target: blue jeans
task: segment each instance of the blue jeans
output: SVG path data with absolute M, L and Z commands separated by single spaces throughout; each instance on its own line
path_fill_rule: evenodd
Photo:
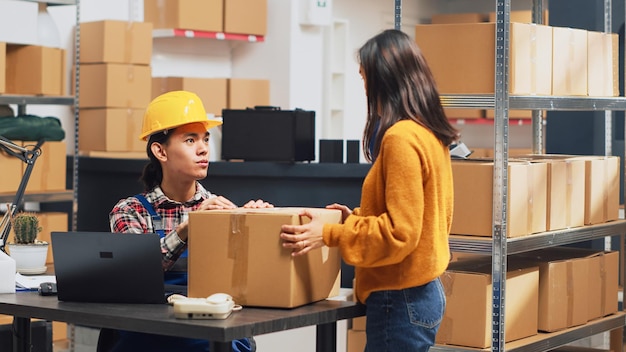
M 365 352 L 387 352 L 404 351 L 409 352 L 428 351 L 435 342 L 435 337 L 444 314 L 446 301 L 443 286 L 438 278 L 422 286 L 399 290 L 377 291 L 373 292 L 366 301 L 367 310 L 366 331 L 367 340 Z

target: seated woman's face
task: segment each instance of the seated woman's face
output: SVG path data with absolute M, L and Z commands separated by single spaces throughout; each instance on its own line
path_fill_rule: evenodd
M 180 126 L 173 130 L 167 142 L 163 147 L 163 157 L 161 160 L 163 168 L 164 177 L 172 177 L 182 180 L 199 180 L 203 179 L 207 176 L 209 155 L 209 133 L 203 124 L 199 123 L 193 123 Z

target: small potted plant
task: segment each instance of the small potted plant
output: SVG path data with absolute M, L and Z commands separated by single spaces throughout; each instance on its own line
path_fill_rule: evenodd
M 34 213 L 22 212 L 12 217 L 11 222 L 14 235 L 14 242 L 8 244 L 10 256 L 16 261 L 16 270 L 23 274 L 39 274 L 45 272 L 46 268 L 45 264 L 48 251 L 48 242 L 37 240 L 37 236 L 42 230 L 39 224 L 39 220 Z

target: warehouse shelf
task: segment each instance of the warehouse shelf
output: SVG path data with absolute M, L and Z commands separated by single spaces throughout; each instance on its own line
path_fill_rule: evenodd
M 551 333 L 540 333 L 534 336 L 510 342 L 505 345 L 507 351 L 514 351 L 535 352 L 551 350 L 583 338 L 619 328 L 625 325 L 626 321 L 626 313 L 619 312 L 612 315 L 596 320 L 587 323 L 587 324 Z M 458 346 L 436 345 L 429 350 L 436 352 L 454 351 L 491 351 L 491 349 L 480 349 Z
M 235 41 L 258 42 L 264 42 L 264 36 L 257 35 L 243 34 L 230 33 L 206 31 L 179 29 L 155 29 L 153 32 L 153 38 L 171 38 L 175 37 L 196 38 L 203 38 L 220 40 Z
M 531 96 L 509 95 L 509 109 L 514 110 L 520 109 L 547 110 L 569 110 L 573 111 L 590 110 L 626 110 L 626 97 L 587 97 L 565 96 Z M 495 96 L 490 94 L 477 94 L 459 95 L 441 94 L 441 100 L 443 107 L 460 108 L 478 108 L 493 109 L 495 106 Z
M 574 228 L 562 229 L 529 235 L 521 237 L 507 238 L 507 250 L 508 254 L 514 254 L 549 247 L 570 244 L 588 240 L 610 236 L 620 233 L 626 233 L 626 220 L 616 220 L 611 222 Z M 449 239 L 451 250 L 458 252 L 464 252 L 480 254 L 491 254 L 493 250 L 493 239 L 490 237 L 484 237 L 460 235 L 451 235 Z
M 448 119 L 452 124 L 465 125 L 494 125 L 494 120 L 487 118 L 466 118 L 468 119 L 460 118 L 450 118 Z M 509 125 L 515 125 L 519 126 L 526 125 L 531 125 L 532 123 L 531 119 L 509 119 Z
M 67 190 L 63 191 L 54 191 L 31 193 L 26 193 L 24 196 L 24 201 L 27 202 L 45 202 L 43 203 L 53 202 L 72 201 L 74 196 L 73 191 L 71 190 Z M 0 204 L 9 203 L 13 201 L 15 194 L 0 193 Z
M 75 96 L 48 96 L 24 95 L 2 94 L 0 97 L 0 104 L 32 105 L 34 104 L 47 105 L 73 105 L 75 101 Z

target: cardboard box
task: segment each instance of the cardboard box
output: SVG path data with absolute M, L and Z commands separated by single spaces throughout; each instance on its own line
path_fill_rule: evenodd
M 245 109 L 249 107 L 252 108 L 255 106 L 266 106 L 270 105 L 270 84 L 269 80 L 257 79 L 242 79 L 232 78 L 228 80 L 228 109 Z
M 464 23 L 478 23 L 487 21 L 487 15 L 484 13 L 440 13 L 432 15 L 431 20 L 431 24 L 441 24 Z
M 366 335 L 365 331 L 347 330 L 347 352 L 362 352 L 365 350 L 366 340 Z
M 587 96 L 587 90 L 588 71 L 587 52 L 587 31 L 579 29 L 560 27 L 552 27 L 553 31 L 553 38 L 552 57 L 553 61 L 552 80 L 552 95 L 559 96 Z
M 532 119 L 532 111 L 534 110 L 509 110 L 509 116 L 508 114 L 509 119 Z M 493 109 L 486 109 L 485 112 L 485 117 L 490 119 L 494 119 L 495 117 L 495 113 Z
M 553 332 L 575 326 L 586 324 L 588 320 L 589 263 L 586 258 L 574 257 L 558 248 L 553 248 L 523 253 L 509 257 L 509 262 L 514 261 L 521 265 L 526 262 L 531 266 L 539 266 L 539 303 L 538 330 L 546 332 Z
M 230 294 L 238 304 L 248 306 L 292 308 L 337 295 L 339 291 L 341 259 L 338 248 L 323 247 L 298 257 L 291 257 L 291 250 L 283 248 L 279 235 L 282 224 L 299 224 L 308 222 L 308 218 L 301 217 L 302 208 L 249 209 L 239 208 L 232 210 L 197 211 L 189 213 L 189 274 L 188 297 L 205 297 L 216 292 L 224 292 Z M 325 223 L 341 223 L 341 212 L 328 209 L 310 209 L 321 215 Z
M 0 193 L 16 193 L 22 178 L 22 166 L 23 162 L 19 159 L 4 152 L 2 148 L 0 148 L 0 168 L 2 171 L 2 177 L 0 177 Z M 21 145 L 22 141 L 13 141 L 16 145 Z
M 79 113 L 79 122 L 81 138 L 79 140 L 79 151 L 102 151 L 125 152 L 145 152 L 146 148 L 146 142 L 138 138 L 141 132 L 143 121 L 144 109 L 131 109 L 109 108 L 107 109 L 81 109 Z
M 247 34 L 264 36 L 267 31 L 267 0 L 224 0 L 224 32 L 228 33 Z
M 151 62 L 152 50 L 152 23 L 110 20 L 87 22 L 80 23 L 80 63 L 122 63 L 144 65 L 149 65 Z
M 585 202 L 585 160 L 564 157 L 559 159 L 558 155 L 535 155 L 529 154 L 527 155 L 517 155 L 512 157 L 539 161 L 547 163 L 548 167 L 548 186 L 547 209 L 547 231 L 567 228 L 584 226 Z
M 615 156 L 583 156 L 576 159 L 585 161 L 585 212 L 584 221 L 585 225 L 597 224 L 618 219 L 619 215 L 619 184 L 620 162 L 619 157 Z
M 79 104 L 80 108 L 127 108 L 144 109 L 149 105 L 151 94 L 151 67 L 143 65 L 119 64 L 85 64 L 80 66 L 80 95 Z M 93 83 L 98 81 L 98 85 Z
M 180 77 L 154 77 L 152 80 L 152 99 L 161 94 L 171 91 L 178 90 L 187 90 L 195 93 L 200 97 L 207 112 L 216 116 L 222 116 L 222 110 L 227 107 L 227 78 L 202 78 Z
M 467 160 L 453 160 L 452 165 L 454 181 L 454 215 L 450 233 L 455 234 L 491 237 L 493 228 L 493 162 L 479 159 L 469 159 Z M 534 163 L 519 161 L 509 161 L 508 165 L 507 230 L 506 237 L 516 237 L 546 231 L 547 164 L 543 163 Z
M 223 29 L 224 0 L 144 0 L 144 21 L 152 23 L 155 29 L 183 29 L 204 31 L 221 32 Z
M 38 40 L 37 30 L 38 26 L 38 4 L 35 2 L 8 0 L 2 0 L 0 3 L 0 42 L 16 44 L 37 44 Z
M 463 261 L 451 263 L 445 274 L 441 277 L 446 296 L 446 310 L 436 338 L 436 343 L 481 348 L 486 348 L 491 345 L 492 319 L 492 289 L 491 258 Z M 537 334 L 538 310 L 538 296 L 539 274 L 538 268 L 517 268 L 509 265 L 506 278 L 504 326 L 506 343 Z
M 43 212 L 41 213 L 37 213 L 37 218 L 39 219 L 39 223 L 42 230 L 37 237 L 41 240 L 47 242 L 51 245 L 48 246 L 48 252 L 46 262 L 47 265 L 53 265 L 53 263 L 51 233 L 55 231 L 65 232 L 68 231 L 68 214 L 63 212 Z
M 532 14 L 532 10 L 516 10 L 509 12 L 509 16 L 510 22 L 523 23 L 533 23 Z M 548 10 L 543 10 L 543 23 L 541 24 L 548 25 L 549 14 Z M 496 22 L 496 16 L 495 12 L 489 12 L 488 17 L 488 22 Z
M 444 108 L 444 113 L 448 119 L 476 119 L 483 118 L 485 110 L 481 109 L 459 108 Z
M 12 94 L 43 95 L 66 95 L 67 86 L 66 51 L 62 49 L 31 45 L 9 45 L 6 49 L 6 92 Z
M 0 42 L 0 93 L 4 93 L 6 90 L 6 43 Z
M 495 57 L 495 23 L 471 23 L 469 24 L 451 24 L 417 25 L 415 31 L 415 38 L 428 62 L 439 88 L 441 94 L 493 94 L 495 85 L 494 77 Z M 551 95 L 552 49 L 552 27 L 532 24 L 511 23 L 510 42 L 509 88 L 511 94 Z
M 42 152 L 35 162 L 28 184 L 26 188 L 26 192 L 61 191 L 66 190 L 67 156 L 65 141 L 47 141 L 41 147 Z M 35 145 L 37 142 L 23 142 L 23 146 Z M 22 162 L 22 173 L 24 173 L 27 165 Z
M 619 52 L 613 47 L 617 42 L 618 35 L 613 33 L 608 33 L 587 31 L 588 39 L 587 61 L 588 69 L 588 96 L 616 96 L 620 94 L 614 88 L 619 75 L 616 69 L 616 63 L 618 59 L 615 55 Z

